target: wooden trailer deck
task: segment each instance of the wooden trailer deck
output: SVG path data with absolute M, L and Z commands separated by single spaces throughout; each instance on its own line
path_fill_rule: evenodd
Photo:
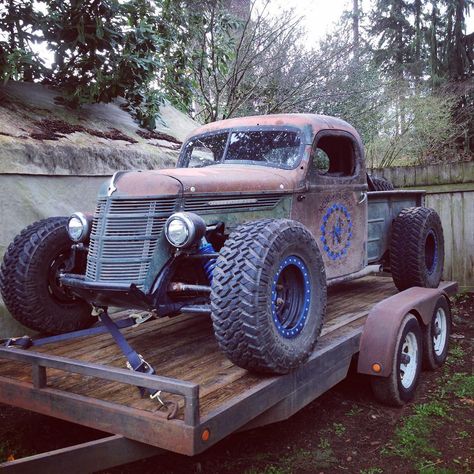
M 39 412 L 184 454 L 196 454 L 238 429 L 262 425 L 266 422 L 286 418 L 345 377 L 351 357 L 358 351 L 359 340 L 366 316 L 373 305 L 397 292 L 390 278 L 372 276 L 351 282 L 343 283 L 329 289 L 327 318 L 314 353 L 304 366 L 288 375 L 278 377 L 255 375 L 232 364 L 219 350 L 213 334 L 210 318 L 202 315 L 184 315 L 147 322 L 136 328 L 130 328 L 123 331 L 131 345 L 155 368 L 157 376 L 135 374 L 125 368 L 125 358 L 108 333 L 25 350 L 12 348 L 0 348 L 0 402 Z M 155 387 L 163 387 L 162 397 L 179 405 L 177 416 L 169 421 L 164 410 L 157 410 L 159 403 L 148 398 L 141 398 L 135 385 L 146 380 Z M 209 440 L 203 440 L 204 430 L 209 430 Z

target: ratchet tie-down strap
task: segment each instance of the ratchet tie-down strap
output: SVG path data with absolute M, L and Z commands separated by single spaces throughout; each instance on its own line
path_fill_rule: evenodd
M 127 359 L 127 367 L 133 371 L 151 375 L 155 374 L 154 368 L 138 353 L 132 348 L 120 331 L 120 329 L 139 325 L 152 317 L 151 315 L 144 317 L 141 315 L 128 317 L 118 321 L 113 321 L 105 310 L 100 308 L 92 313 L 100 318 L 102 325 L 87 329 L 33 340 L 28 336 L 0 340 L 0 344 L 2 344 L 6 347 L 18 347 L 23 349 L 27 349 L 34 346 L 40 346 L 72 339 L 104 333 L 108 331 Z M 167 419 L 175 418 L 178 406 L 175 403 L 163 401 L 161 397 L 161 390 L 153 390 L 142 387 L 138 387 L 142 397 L 149 396 L 150 398 L 159 402 L 161 406 L 168 409 Z

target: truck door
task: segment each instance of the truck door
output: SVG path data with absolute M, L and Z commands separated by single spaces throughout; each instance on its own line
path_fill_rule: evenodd
M 326 130 L 317 134 L 313 144 L 307 173 L 306 186 L 307 192 L 297 197 L 294 207 L 294 217 L 308 227 L 319 245 L 325 265 L 327 280 L 362 270 L 367 263 L 366 249 L 367 235 L 367 189 L 366 174 L 362 146 L 360 140 L 347 131 Z

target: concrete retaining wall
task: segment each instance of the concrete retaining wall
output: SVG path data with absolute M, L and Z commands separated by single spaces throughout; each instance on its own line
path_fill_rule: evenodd
M 0 233 L 0 258 L 2 257 L 9 244 L 18 233 L 30 224 L 41 219 L 53 216 L 67 216 L 76 210 L 93 211 L 95 207 L 97 192 L 101 183 L 109 177 L 105 176 L 55 176 L 0 174 L 0 214 L 1 218 Z M 0 338 L 15 335 L 21 335 L 31 332 L 12 319 L 0 298 Z

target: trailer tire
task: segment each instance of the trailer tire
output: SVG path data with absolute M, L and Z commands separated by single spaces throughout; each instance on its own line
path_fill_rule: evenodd
M 220 252 L 213 274 L 211 297 L 211 313 L 215 335 L 221 349 L 232 362 L 241 367 L 257 372 L 283 374 L 303 364 L 312 352 L 321 330 L 326 308 L 326 279 L 323 261 L 316 242 L 308 230 L 298 222 L 284 219 L 280 220 L 267 219 L 241 224 L 229 237 Z
M 91 315 L 91 306 L 84 301 L 75 298 L 57 284 L 57 274 L 65 263 L 71 248 L 72 242 L 69 238 L 66 228 L 67 218 L 63 217 L 52 217 L 34 223 L 20 233 L 9 246 L 2 262 L 0 274 L 0 289 L 7 308 L 14 318 L 28 328 L 48 334 L 54 334 L 67 332 L 88 327 L 96 321 Z
M 429 324 L 424 327 L 422 332 L 423 336 L 423 365 L 426 370 L 434 370 L 438 368 L 445 362 L 448 353 L 449 339 L 451 328 L 451 312 L 447 301 L 445 297 L 441 296 L 437 302 L 434 310 L 432 319 Z
M 390 247 L 390 267 L 394 283 L 400 291 L 416 286 L 431 288 L 437 288 L 442 278 L 444 259 L 444 239 L 442 225 L 439 217 L 435 210 L 423 207 L 410 207 L 402 210 L 393 222 L 392 227 Z
M 394 190 L 394 187 L 392 183 L 384 178 L 371 175 L 369 175 L 368 183 L 369 185 L 369 191 L 387 191 Z
M 377 400 L 382 403 L 391 406 L 402 406 L 414 397 L 419 380 L 421 370 L 422 356 L 422 339 L 421 330 L 417 318 L 409 312 L 401 322 L 397 337 L 392 363 L 392 367 L 391 374 L 387 377 L 372 376 L 371 381 L 372 389 Z M 409 360 L 403 360 L 408 354 Z

